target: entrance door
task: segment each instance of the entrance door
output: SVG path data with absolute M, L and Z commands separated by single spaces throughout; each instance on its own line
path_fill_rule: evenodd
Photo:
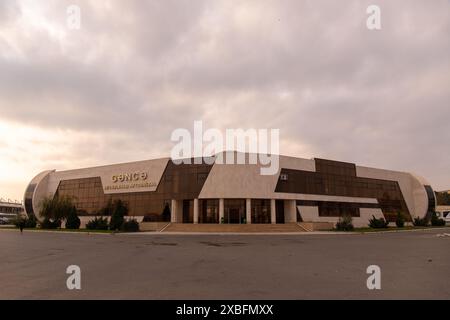
M 284 206 L 284 200 L 276 200 L 276 223 L 279 224 L 283 224 L 285 223 Z
M 240 214 L 240 210 L 237 208 L 230 208 L 229 211 L 228 223 L 235 224 L 239 224 L 241 219 Z
M 183 200 L 183 223 L 193 223 L 193 200 Z
M 229 224 L 237 224 L 244 223 L 245 217 L 246 207 L 246 203 L 245 199 L 225 199 L 224 204 L 224 223 Z

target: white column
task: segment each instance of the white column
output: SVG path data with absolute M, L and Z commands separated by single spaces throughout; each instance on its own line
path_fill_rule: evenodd
M 172 223 L 176 223 L 177 221 L 177 204 L 176 200 L 172 199 L 171 202 L 171 221 Z
M 223 217 L 224 219 L 224 199 L 219 199 L 219 223 L 221 223 L 222 219 Z
M 183 223 L 183 200 L 177 200 L 176 203 L 176 210 L 177 216 L 176 221 L 179 223 Z
M 276 224 L 276 204 L 275 199 L 271 199 L 271 222 L 272 224 Z
M 296 200 L 284 200 L 284 206 L 285 222 L 288 223 L 293 223 L 297 222 L 296 202 Z
M 193 218 L 193 222 L 194 224 L 198 224 L 199 218 L 199 199 L 194 199 Z
M 251 224 L 251 199 L 246 199 L 246 222 L 247 224 Z

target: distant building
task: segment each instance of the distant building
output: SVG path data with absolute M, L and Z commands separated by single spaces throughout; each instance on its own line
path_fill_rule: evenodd
M 24 208 L 23 204 L 17 201 L 15 201 L 0 199 L 0 218 L 3 219 L 9 219 L 14 218 L 17 214 L 24 213 Z

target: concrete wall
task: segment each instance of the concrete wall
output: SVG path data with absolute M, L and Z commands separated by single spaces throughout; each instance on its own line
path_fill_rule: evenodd
M 311 171 L 315 172 L 315 164 L 314 160 L 310 160 L 283 156 L 279 156 L 279 169 L 276 175 L 261 175 L 260 171 L 263 165 L 259 164 L 214 164 L 206 180 L 203 188 L 198 198 L 210 198 L 214 199 L 223 198 L 241 198 L 264 199 L 282 198 L 274 192 L 278 179 L 280 169 L 284 168 Z

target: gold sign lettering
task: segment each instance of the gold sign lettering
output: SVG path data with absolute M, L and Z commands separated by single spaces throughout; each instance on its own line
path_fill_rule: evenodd
M 131 173 L 122 173 L 124 174 L 113 175 L 111 179 L 112 179 L 113 183 L 122 182 L 133 182 L 137 181 L 142 180 L 144 181 L 148 179 L 148 173 L 146 172 L 133 172 Z

